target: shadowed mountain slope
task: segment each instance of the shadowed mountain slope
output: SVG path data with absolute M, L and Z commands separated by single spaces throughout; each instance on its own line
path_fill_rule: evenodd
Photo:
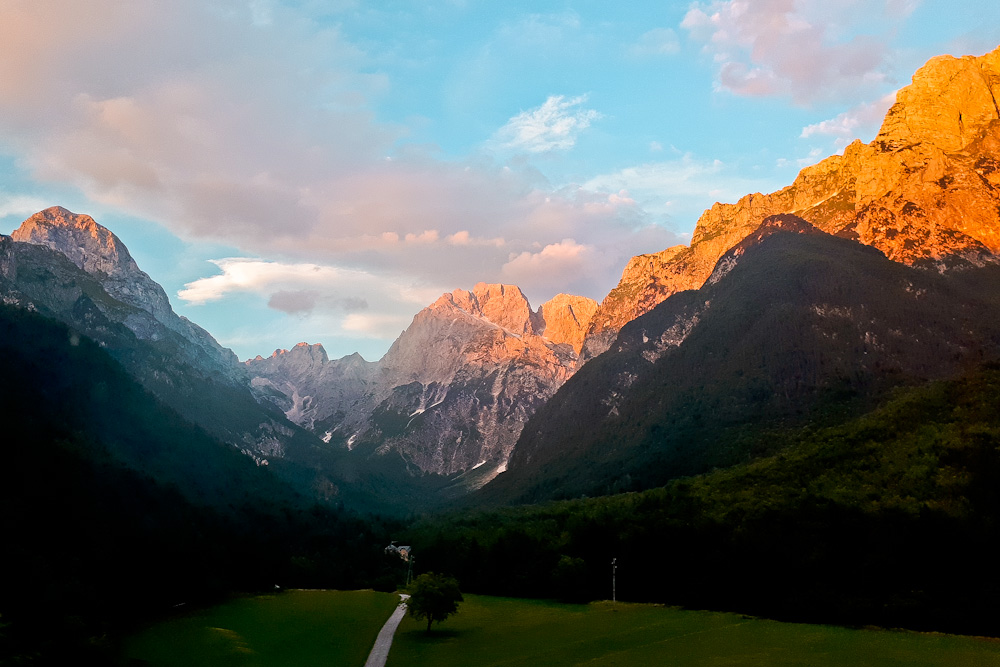
M 486 488 L 480 497 L 496 502 L 526 502 L 654 487 L 674 478 L 744 461 L 769 451 L 767 432 L 806 423 L 834 423 L 872 405 L 890 387 L 949 376 L 1000 352 L 1000 268 L 993 264 L 942 274 L 894 263 L 876 249 L 822 233 L 793 215 L 768 218 L 759 230 L 721 259 L 703 288 L 679 293 L 624 327 L 612 348 L 580 369 L 530 421 L 514 449 L 508 471 Z
M 770 194 L 748 194 L 734 204 L 716 203 L 699 218 L 689 247 L 681 246 L 633 258 L 624 271 L 619 285 L 606 296 L 590 323 L 581 358 L 589 360 L 610 346 L 621 327 L 676 292 L 701 287 L 722 255 L 751 232 L 770 214 L 795 213 L 826 232 L 851 238 L 880 249 L 888 258 L 908 264 L 928 264 L 945 267 L 959 263 L 995 262 L 1000 246 L 1000 125 L 1000 48 L 980 57 L 937 56 L 915 73 L 912 83 L 899 91 L 876 139 L 867 145 L 856 140 L 843 151 L 801 171 L 792 185 Z

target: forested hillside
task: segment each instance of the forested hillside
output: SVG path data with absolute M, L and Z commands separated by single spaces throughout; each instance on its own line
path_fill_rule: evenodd
M 878 409 L 833 429 L 802 427 L 769 444 L 782 453 L 729 469 L 680 480 L 646 492 L 462 514 L 427 521 L 411 529 L 412 542 L 422 567 L 455 574 L 469 591 L 533 597 L 558 596 L 568 599 L 605 599 L 611 596 L 611 560 L 616 557 L 619 598 L 759 614 L 787 620 L 877 625 L 990 635 L 1000 632 L 994 611 L 1000 585 L 995 576 L 995 555 L 1000 547 L 1000 426 L 1000 364 L 988 364 L 958 379 L 898 390 Z
M 0 532 L 4 537 L 0 566 L 6 574 L 0 584 L 0 658 L 59 660 L 86 653 L 103 660 L 113 648 L 115 634 L 134 621 L 179 605 L 203 602 L 234 591 L 270 589 L 275 586 L 370 587 L 388 574 L 384 587 L 396 585 L 380 552 L 389 539 L 390 527 L 374 518 L 362 518 L 311 505 L 251 460 L 190 424 L 150 395 L 93 342 L 52 321 L 20 309 L 0 305 L 0 421 L 3 425 L 0 474 Z

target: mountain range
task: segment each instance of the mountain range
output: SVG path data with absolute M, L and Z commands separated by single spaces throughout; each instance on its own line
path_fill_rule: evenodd
M 488 328 L 491 323 L 515 337 L 553 331 L 552 303 L 544 305 L 546 327 L 531 326 L 531 308 L 517 298 L 516 315 L 478 310 L 472 303 L 487 291 L 521 293 L 511 286 L 476 286 L 471 295 L 456 291 L 419 313 L 385 358 L 368 368 L 366 380 L 355 374 L 337 380 L 330 365 L 310 374 L 300 363 L 290 375 L 276 358 L 250 362 L 250 367 L 285 396 L 286 405 L 315 398 L 323 437 L 345 436 L 350 446 L 363 442 L 379 453 L 394 448 L 425 473 L 464 473 L 471 478 L 463 488 L 474 488 L 508 467 L 532 467 L 537 436 L 517 437 L 525 421 L 554 394 L 557 398 L 538 420 L 543 434 L 576 432 L 594 424 L 592 418 L 554 418 L 553 406 L 632 392 L 630 381 L 585 390 L 571 399 L 554 391 L 593 359 L 614 346 L 622 328 L 674 296 L 719 281 L 736 264 L 765 218 L 778 214 L 793 214 L 808 222 L 809 228 L 878 250 L 888 261 L 918 269 L 913 278 L 919 283 L 927 272 L 956 275 L 997 264 L 1000 247 L 1000 166 L 995 157 L 1000 147 L 1000 116 L 995 97 L 1000 88 L 1000 50 L 979 57 L 936 57 L 915 74 L 911 85 L 900 90 L 875 140 L 868 144 L 856 141 L 837 154 L 801 171 L 793 184 L 775 193 L 747 195 L 734 204 L 716 204 L 699 219 L 691 244 L 633 258 L 624 270 L 621 281 L 597 307 L 576 297 L 556 297 L 573 303 L 560 319 L 573 333 L 549 342 L 571 342 L 578 357 L 512 357 L 495 346 L 466 348 L 454 338 L 445 345 L 443 331 L 456 316 L 468 323 L 470 315 Z M 708 309 L 688 304 L 685 312 L 662 321 L 645 320 L 645 336 L 664 349 L 645 353 L 659 358 L 667 348 L 680 347 Z M 909 335 L 910 323 L 899 313 L 893 327 L 882 321 L 882 307 L 872 304 L 871 325 Z M 870 275 L 854 296 L 860 298 L 865 290 L 882 290 L 883 270 L 865 269 Z M 436 351 L 434 355 L 405 357 L 414 340 Z M 498 365 L 519 369 L 516 381 L 504 385 L 510 372 L 493 375 Z M 849 322 L 862 311 L 848 300 L 841 318 Z M 822 310 L 831 302 L 827 295 L 814 294 L 825 302 L 797 305 Z M 701 359 L 698 373 L 713 372 L 711 360 Z M 555 452 L 559 465 L 572 467 L 573 461 Z M 325 363 L 358 367 L 356 359 Z M 738 345 L 721 334 L 717 346 Z M 771 374 L 791 372 L 782 361 Z M 677 468 L 673 474 L 696 470 L 698 466 Z M 824 250 L 839 255 L 848 245 Z M 845 375 L 851 375 L 846 358 L 841 360 Z M 458 338 L 469 341 L 473 334 L 463 331 Z M 926 377 L 948 373 L 943 366 Z M 488 474 L 472 476 L 481 464 Z M 296 348 L 287 355 L 300 356 L 304 350 Z M 943 330 L 928 336 L 951 335 Z
M 371 363 L 356 355 L 330 360 L 321 344 L 301 344 L 241 363 L 204 330 L 174 313 L 163 290 L 138 267 L 119 238 L 91 218 L 56 207 L 34 214 L 0 244 L 0 291 L 6 304 L 37 311 L 94 340 L 165 405 L 283 479 L 309 498 L 367 508 L 424 508 L 483 488 L 477 497 L 529 500 L 641 488 L 762 453 L 761 434 L 790 420 L 835 419 L 878 401 L 892 386 L 946 376 L 996 353 L 994 285 L 1000 247 L 1000 115 L 995 96 L 1000 86 L 1000 49 L 982 57 L 934 58 L 900 91 L 877 137 L 802 170 L 793 184 L 775 193 L 747 195 L 734 204 L 716 204 L 701 216 L 690 244 L 631 259 L 618 286 L 601 302 L 562 294 L 534 310 L 517 286 L 484 283 L 447 293 L 421 311 L 382 358 Z
M 479 284 L 470 291 L 458 290 L 444 295 L 417 315 L 380 361 L 368 364 L 356 354 L 331 362 L 321 346 L 304 344 L 247 362 L 255 387 L 271 389 L 275 401 L 292 420 L 320 435 L 327 443 L 376 456 L 397 452 L 423 473 L 460 474 L 462 486 L 479 487 L 505 469 L 510 453 L 527 418 L 556 391 L 574 370 L 586 323 L 598 304 L 593 300 L 561 294 L 534 311 L 517 286 Z
M 517 286 L 483 283 L 444 294 L 418 314 L 381 359 L 329 358 L 321 343 L 303 343 L 243 363 L 202 328 L 173 312 L 165 291 L 138 267 L 121 240 L 90 217 L 53 206 L 32 216 L 0 244 L 0 415 L 4 424 L 1 527 L 12 545 L 0 554 L 8 578 L 0 588 L 0 656 L 27 654 L 7 646 L 9 609 L 26 647 L 44 643 L 57 631 L 77 652 L 134 608 L 161 609 L 182 595 L 205 600 L 215 592 L 272 587 L 276 579 L 304 586 L 397 586 L 395 566 L 379 558 L 401 529 L 397 519 L 449 507 L 475 512 L 417 522 L 412 535 L 423 565 L 460 572 L 480 591 L 504 594 L 600 595 L 593 573 L 618 556 L 630 568 L 622 583 L 633 598 L 847 623 L 890 623 L 996 634 L 990 556 L 1000 544 L 996 404 L 1000 350 L 1000 48 L 981 57 L 933 58 L 901 89 L 876 138 L 806 168 L 783 190 L 710 207 L 699 220 L 690 244 L 634 257 L 603 302 L 562 294 L 534 309 Z M 681 583 L 648 582 L 664 563 L 693 576 Z M 488 507 L 565 500 L 485 515 Z

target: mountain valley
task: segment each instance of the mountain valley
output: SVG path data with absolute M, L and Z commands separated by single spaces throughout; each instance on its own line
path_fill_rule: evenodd
M 119 238 L 92 218 L 54 205 L 29 217 L 11 236 L 0 236 L 0 409 L 5 427 L 2 527 L 12 542 L 2 561 L 7 571 L 27 574 L 1 588 L 25 646 L 44 637 L 50 609 L 72 641 L 67 654 L 127 623 L 129 604 L 150 615 L 183 601 L 283 586 L 396 588 L 402 569 L 384 553 L 385 543 L 403 538 L 417 550 L 421 571 L 454 572 L 475 592 L 588 601 L 602 596 L 606 564 L 622 559 L 624 595 L 636 600 L 754 613 L 801 621 L 884 625 L 1000 636 L 989 598 L 996 593 L 989 556 L 1000 543 L 998 384 L 1000 335 L 1000 48 L 980 57 L 934 57 L 899 92 L 876 137 L 805 168 L 786 189 L 715 204 L 700 217 L 689 245 L 634 256 L 603 301 L 561 293 L 534 309 L 517 285 L 485 282 L 447 292 L 421 310 L 378 361 L 355 354 L 332 360 L 321 342 L 305 342 L 242 362 L 201 327 L 174 312 L 165 290 L 139 267 Z M 150 600 L 138 602 L 129 580 L 153 582 Z M 109 594 L 88 617 L 88 599 L 99 595 L 106 578 Z M 33 600 L 34 583 L 63 568 L 67 576 L 51 578 Z M 0 659 L 23 649 L 10 649 L 0 623 Z

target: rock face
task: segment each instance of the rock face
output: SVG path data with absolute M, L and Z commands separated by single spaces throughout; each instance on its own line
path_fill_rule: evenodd
M 580 344 L 596 301 L 561 294 L 534 312 L 519 287 L 480 283 L 470 290 L 448 292 L 418 314 L 381 360 L 370 364 L 356 355 L 330 361 L 321 346 L 301 344 L 288 351 L 277 351 L 269 358 L 247 361 L 255 386 L 279 392 L 273 398 L 291 420 L 311 429 L 329 443 L 339 442 L 352 450 L 384 455 L 395 452 L 420 471 L 446 475 L 466 473 L 465 484 L 477 487 L 505 469 L 510 452 L 528 418 L 571 375 L 577 359 L 574 347 Z
M 306 447 L 315 439 L 294 425 L 268 402 L 260 403 L 250 388 L 248 374 L 233 352 L 219 345 L 206 331 L 174 313 L 161 286 L 140 270 L 119 238 L 88 216 L 75 214 L 56 206 L 31 216 L 9 237 L 0 237 L 0 296 L 5 303 L 40 312 L 95 340 L 143 386 L 190 421 L 260 462 L 284 457 L 293 439 Z
M 161 325 L 179 334 L 197 347 L 204 362 L 214 370 L 231 374 L 238 370 L 236 354 L 222 346 L 206 331 L 185 318 L 175 314 L 162 287 L 140 269 L 121 240 L 109 230 L 95 222 L 91 216 L 73 213 L 64 208 L 56 206 L 41 211 L 28 218 L 11 234 L 14 241 L 47 247 L 63 255 L 78 267 L 97 280 L 106 292 L 115 299 L 143 311 L 126 318 L 123 323 L 139 338 L 145 340 L 156 340 L 162 336 Z M 144 313 L 151 315 L 152 321 Z
M 289 350 L 277 350 L 268 358 L 258 357 L 246 363 L 253 373 L 252 385 L 261 391 L 268 392 L 268 397 L 283 410 L 288 418 L 306 428 L 314 431 L 328 443 L 333 434 L 329 431 L 319 430 L 318 422 L 337 422 L 344 431 L 360 425 L 359 418 L 369 406 L 379 365 L 365 360 L 357 353 L 331 361 L 322 345 L 301 343 Z M 343 421 L 350 415 L 355 420 L 349 425 Z
M 657 254 L 635 257 L 626 269 L 618 286 L 605 298 L 591 322 L 581 356 L 594 357 L 609 347 L 619 329 L 628 321 L 648 311 L 674 293 L 703 285 L 720 257 L 749 234 L 769 215 L 794 212 L 822 230 L 876 247 L 894 261 L 943 269 L 994 262 L 1000 247 L 1000 139 L 1000 48 L 984 56 L 955 58 L 948 55 L 932 59 L 914 75 L 912 84 L 900 90 L 875 140 L 866 145 L 857 140 L 843 151 L 801 171 L 793 184 L 773 194 L 750 194 L 733 204 L 716 203 L 700 217 L 690 247 L 678 246 Z
M 587 330 L 598 306 L 597 302 L 589 298 L 564 294 L 559 294 L 540 306 L 539 314 L 544 324 L 544 328 L 541 333 L 553 343 L 565 343 L 571 345 L 576 353 L 580 353 Z

